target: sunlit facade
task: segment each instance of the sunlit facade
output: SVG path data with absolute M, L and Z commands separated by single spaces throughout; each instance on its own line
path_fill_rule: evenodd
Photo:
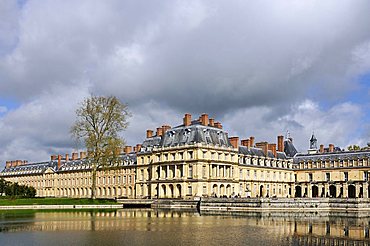
M 331 145 L 327 149 L 322 146 L 318 150 L 316 137 L 312 136 L 308 154 L 297 153 L 290 136 L 277 136 L 277 143 L 258 142 L 252 137 L 240 141 L 238 137 L 229 137 L 220 123 L 204 114 L 193 120 L 190 114 L 186 114 L 181 125 L 172 128 L 166 124 L 155 131 L 147 130 L 146 137 L 142 144 L 138 144 L 133 148 L 127 145 L 123 150 L 119 162 L 100 169 L 97 174 L 96 196 L 102 198 L 172 198 L 191 199 L 195 197 L 331 197 L 356 198 L 369 196 L 368 173 L 370 169 L 369 161 L 370 151 L 344 151 Z M 91 167 L 84 152 L 72 154 L 71 158 L 67 155 L 51 156 L 50 161 L 38 163 L 28 163 L 24 161 L 8 161 L 0 176 L 9 181 L 35 187 L 39 197 L 91 197 Z

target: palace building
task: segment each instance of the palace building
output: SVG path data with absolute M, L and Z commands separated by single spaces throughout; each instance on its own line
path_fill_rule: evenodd
M 190 114 L 185 114 L 182 124 L 174 127 L 164 125 L 155 131 L 147 130 L 145 140 L 134 147 L 126 146 L 122 151 L 120 161 L 109 166 L 102 167 L 98 170 L 95 195 L 100 198 L 169 198 L 192 199 L 196 197 L 299 197 L 368 197 L 368 158 L 370 151 L 357 151 L 353 152 L 343 151 L 331 145 L 326 149 L 321 145 L 318 151 L 316 138 L 312 135 L 310 148 L 307 154 L 298 153 L 293 144 L 293 139 L 289 137 L 277 136 L 277 143 L 256 142 L 254 137 L 239 141 L 239 137 L 230 137 L 220 123 L 204 114 L 194 120 Z M 39 197 L 91 197 L 91 166 L 84 151 L 70 155 L 52 155 L 49 161 L 34 163 L 23 161 L 7 161 L 4 169 L 0 174 L 5 180 L 35 187 Z

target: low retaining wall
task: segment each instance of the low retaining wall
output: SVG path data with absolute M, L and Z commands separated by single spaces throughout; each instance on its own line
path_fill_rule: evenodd
M 280 198 L 276 199 L 270 198 L 237 198 L 233 199 L 211 198 L 202 198 L 200 204 L 200 212 L 209 211 L 225 211 L 248 212 L 272 212 L 276 213 L 299 212 L 318 212 L 335 213 L 337 214 L 353 212 L 357 213 L 361 213 L 361 216 L 370 216 L 370 199 L 347 199 L 325 198 Z

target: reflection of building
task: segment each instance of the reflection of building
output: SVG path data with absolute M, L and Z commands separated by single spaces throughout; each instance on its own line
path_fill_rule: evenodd
M 265 142 L 255 143 L 254 137 L 239 142 L 238 136 L 229 138 L 220 123 L 208 118 L 208 114 L 204 114 L 198 119 L 192 120 L 190 114 L 186 114 L 182 124 L 176 127 L 163 126 L 157 129 L 155 136 L 151 130 L 147 130 L 147 137 L 142 144 L 134 147 L 134 152 L 130 147 L 126 147 L 121 162 L 102 169 L 98 173 L 96 193 L 98 197 L 121 197 L 182 198 L 198 196 L 263 196 L 289 197 L 293 195 L 294 186 L 293 163 L 292 157 L 296 152 L 291 139 L 284 140 L 282 136 L 278 136 L 278 145 Z M 37 189 L 37 196 L 78 197 L 88 197 L 91 193 L 90 187 L 91 183 L 89 164 L 86 160 L 85 153 L 81 151 L 80 158 L 75 152 L 72 157 L 52 156 L 51 160 L 43 163 L 27 163 L 20 161 L 7 162 L 6 167 L 0 175 L 7 180 L 33 186 Z
M 196 196 L 206 196 L 279 197 L 368 197 L 369 191 L 368 179 L 370 151 L 343 151 L 331 144 L 327 149 L 322 144 L 318 150 L 316 137 L 312 135 L 308 154 L 297 153 L 292 138 L 279 136 L 276 144 L 261 142 L 255 143 L 254 137 L 239 141 L 239 137 L 228 137 L 228 133 L 222 129 L 222 125 L 204 114 L 192 121 L 190 114 L 186 114 L 181 125 L 172 128 L 166 125 L 157 128 L 155 135 L 152 130 L 147 130 L 146 140 L 132 148 L 126 145 L 120 162 L 100 170 L 97 175 L 97 197 L 160 198 L 190 198 Z M 35 187 L 39 196 L 74 197 L 89 197 L 91 193 L 91 173 L 85 152 L 73 153 L 71 158 L 67 155 L 52 156 L 50 161 L 39 163 L 28 163 L 21 161 L 6 162 L 6 167 L 0 174 L 0 176 L 8 180 Z
M 326 149 L 322 144 L 318 150 L 316 147 L 316 139 L 313 134 L 310 143 L 310 149 L 308 154 L 297 154 L 294 158 L 294 166 L 296 178 L 296 183 L 295 192 L 297 197 L 344 197 L 348 198 L 369 197 L 368 173 L 370 169 L 369 159 L 370 155 L 370 150 L 360 151 L 343 151 L 332 144 Z

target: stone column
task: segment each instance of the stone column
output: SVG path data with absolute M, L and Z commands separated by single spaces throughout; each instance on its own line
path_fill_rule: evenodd
M 169 165 L 165 166 L 167 167 L 166 172 L 166 179 L 171 178 L 170 175 Z
M 348 198 L 348 183 L 344 183 L 343 186 L 343 198 Z
M 363 194 L 364 196 L 362 197 L 367 198 L 369 198 L 368 189 L 368 183 L 366 183 L 368 182 L 364 183 L 363 188 Z

